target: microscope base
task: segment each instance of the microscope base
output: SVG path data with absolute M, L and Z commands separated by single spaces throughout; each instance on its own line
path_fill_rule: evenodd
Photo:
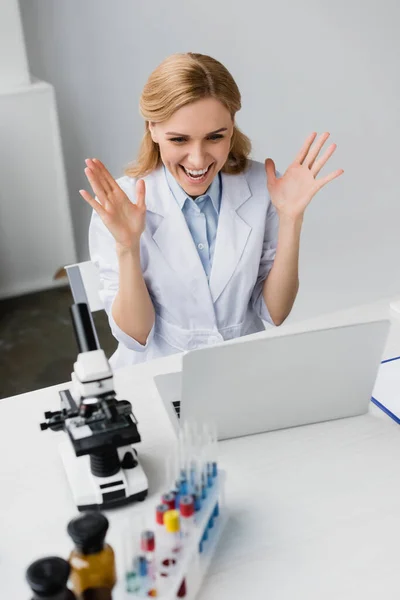
M 80 511 L 95 510 L 106 510 L 122 506 L 137 501 L 142 501 L 146 498 L 148 490 L 148 482 L 145 474 L 138 460 L 136 452 L 131 445 L 118 448 L 118 453 L 121 460 L 128 453 L 133 454 L 134 462 L 138 464 L 132 468 L 120 468 L 119 472 L 109 477 L 98 477 L 92 474 L 90 467 L 90 459 L 89 455 L 78 457 L 75 454 L 70 441 L 64 441 L 59 446 L 59 450 L 76 506 Z

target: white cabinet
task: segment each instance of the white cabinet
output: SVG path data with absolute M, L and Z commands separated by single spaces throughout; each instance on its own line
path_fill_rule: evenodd
M 7 61 L 0 61 L 0 298 L 26 293 L 58 285 L 53 276 L 64 265 L 76 262 L 76 256 L 65 175 L 54 92 L 51 85 L 42 81 L 31 81 L 28 71 L 19 13 L 16 0 L 6 0 L 0 4 L 0 33 L 2 56 L 6 53 Z
M 76 261 L 73 235 L 53 88 L 47 83 L 38 81 L 28 86 L 5 93 L 0 93 L 0 297 L 11 296 L 54 286 L 54 273 L 61 267 Z

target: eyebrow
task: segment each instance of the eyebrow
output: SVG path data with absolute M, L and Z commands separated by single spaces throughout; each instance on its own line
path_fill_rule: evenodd
M 179 133 L 175 132 L 166 132 L 166 135 L 173 135 L 183 137 L 191 137 L 186 134 Z M 224 127 L 212 132 L 211 132 L 205 135 L 207 136 L 219 133 L 223 131 L 227 131 L 227 129 L 228 128 Z

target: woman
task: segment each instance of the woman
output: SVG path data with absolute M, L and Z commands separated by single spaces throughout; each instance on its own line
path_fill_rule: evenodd
M 331 144 L 320 158 L 319 153 L 329 136 L 326 132 L 313 144 L 317 134 L 311 134 L 283 176 L 279 176 L 271 159 L 262 164 L 248 159 L 251 143 L 235 124 L 235 116 L 241 105 L 240 93 L 232 77 L 223 65 L 209 56 L 188 53 L 170 56 L 151 74 L 141 96 L 140 107 L 145 123 L 145 133 L 136 163 L 126 170 L 126 175 L 115 181 L 99 159 L 87 160 L 85 173 L 97 199 L 84 190 L 79 192 L 93 209 L 89 238 L 91 258 L 99 267 L 102 286 L 101 293 L 113 333 L 120 345 L 110 361 L 115 368 L 257 332 L 264 329 L 263 320 L 279 326 L 290 313 L 298 290 L 298 264 L 300 233 L 305 209 L 318 190 L 344 172 L 338 170 L 318 180 L 316 176 L 337 147 Z

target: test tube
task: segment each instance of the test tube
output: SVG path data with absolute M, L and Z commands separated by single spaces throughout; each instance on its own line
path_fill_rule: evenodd
M 186 446 L 188 447 L 192 447 L 193 446 L 193 442 L 196 435 L 196 424 L 193 420 L 188 421 L 188 420 L 184 422 L 182 429 L 182 437 Z
M 185 423 L 184 434 L 184 450 L 186 458 L 186 467 L 188 472 L 192 473 L 193 467 L 195 463 L 198 452 L 198 434 L 196 426 L 194 422 L 190 423 Z M 192 485 L 192 477 L 188 477 Z
M 121 528 L 120 533 L 123 555 L 123 560 L 121 564 L 123 567 L 123 578 L 125 585 L 125 590 L 127 594 L 139 594 L 141 587 L 141 579 L 138 570 L 137 556 L 140 551 L 139 540 L 137 533 L 141 531 L 144 527 L 144 519 L 143 514 L 131 514 L 121 521 Z
M 205 483 L 203 475 L 202 462 L 201 436 L 199 432 L 196 432 L 196 434 L 193 434 L 192 441 L 192 450 L 191 473 L 191 478 L 192 488 L 191 493 L 199 496 L 200 501 L 205 498 L 206 494 L 204 486 Z
M 195 460 L 193 460 L 191 470 L 191 483 L 189 491 L 194 500 L 194 506 L 195 512 L 200 511 L 202 499 L 201 498 L 201 482 L 199 476 L 199 471 L 197 463 Z
M 202 500 L 205 500 L 207 496 L 207 463 L 205 459 L 204 452 L 204 448 L 202 448 L 200 452 L 199 464 L 200 472 L 201 497 Z
M 193 496 L 194 498 L 194 504 L 195 512 L 199 512 L 201 509 L 202 505 L 201 486 L 197 484 L 195 488 L 195 492 Z
M 190 461 L 188 481 L 188 493 L 190 494 L 194 494 L 195 492 L 197 480 L 197 467 L 196 462 L 192 454 L 190 460 Z
M 188 481 L 186 473 L 186 469 L 182 468 L 181 469 L 179 481 L 179 496 L 188 494 Z
M 187 495 L 180 498 L 180 505 L 181 527 L 182 537 L 184 538 L 189 536 L 193 528 L 194 522 L 194 513 L 195 511 L 194 500 L 192 496 Z
M 166 541 L 167 535 L 165 530 L 164 519 L 165 514 L 170 508 L 165 504 L 160 504 L 156 507 L 155 516 L 155 526 L 154 526 L 156 541 L 156 545 L 158 549 L 166 545 Z
M 211 425 L 203 424 L 203 430 L 204 450 L 206 465 L 206 471 L 207 483 L 208 487 L 212 487 L 216 473 L 216 461 L 214 456 L 215 448 L 214 450 L 213 433 Z
M 162 495 L 161 500 L 162 504 L 163 504 L 167 505 L 169 510 L 174 509 L 175 507 L 175 493 L 173 492 L 169 492 Z
M 147 563 L 147 573 L 150 581 L 155 582 L 155 536 L 153 531 L 149 530 L 143 530 L 141 536 L 141 549 L 144 553 Z
M 178 457 L 179 469 L 178 482 L 179 495 L 186 495 L 188 492 L 188 478 L 187 474 L 188 470 L 188 466 L 189 442 L 187 428 L 182 428 L 179 433 L 178 444 Z
M 156 525 L 161 526 L 164 530 L 164 517 L 165 513 L 169 510 L 169 506 L 165 504 L 160 504 L 156 506 L 156 513 L 155 517 Z
M 215 423 L 210 424 L 211 440 L 211 457 L 213 472 L 213 477 L 217 477 L 218 473 L 218 465 L 217 467 L 218 459 L 218 436 L 217 427 Z
M 218 467 L 217 463 L 218 459 L 218 437 L 216 424 L 212 423 L 210 426 L 211 440 L 211 452 L 212 470 L 212 474 L 215 480 L 217 480 L 218 474 Z M 217 502 L 214 509 L 213 516 L 215 520 L 219 515 L 219 503 Z
M 170 551 L 175 554 L 181 550 L 180 520 L 179 513 L 176 509 L 166 511 L 164 515 L 164 523 L 166 531 L 168 534 L 168 543 Z
M 136 561 L 138 576 L 140 587 L 140 595 L 144 595 L 147 596 L 148 591 L 151 586 L 149 581 L 148 574 L 148 566 L 146 558 L 142 553 L 136 557 Z
M 173 469 L 173 463 L 172 456 L 171 454 L 167 454 L 165 458 L 165 484 L 164 484 L 166 489 L 170 489 L 172 487 L 174 478 Z
M 191 434 L 186 441 L 185 451 L 186 455 L 186 473 L 187 483 L 186 494 L 194 494 L 196 482 L 196 459 L 195 461 L 196 454 L 196 450 L 195 450 L 193 437 Z
M 128 531 L 129 534 L 123 537 L 124 545 L 123 552 L 124 550 L 124 569 L 125 585 L 125 589 L 127 593 L 139 593 L 141 585 L 135 561 L 135 556 L 133 539 L 132 535 L 128 535 L 132 532 Z
M 176 451 L 171 453 L 166 462 L 167 480 L 167 485 L 170 491 L 166 492 L 167 498 L 166 502 L 170 509 L 177 508 L 179 505 L 179 499 L 176 497 L 179 495 L 180 483 L 180 478 L 179 453 Z M 172 494 L 174 498 L 174 502 L 172 504 L 172 497 L 168 494 Z M 162 497 L 162 502 L 164 503 L 164 494 Z
M 166 462 L 166 485 L 167 489 L 171 489 L 175 486 L 177 481 L 179 478 L 179 456 L 177 451 L 175 450 L 167 457 Z
M 214 482 L 213 474 L 212 463 L 208 460 L 206 464 L 207 485 L 210 489 L 211 488 Z
M 186 473 L 182 465 L 182 452 L 178 446 L 174 459 L 175 463 L 175 474 L 174 485 L 172 491 L 175 495 L 175 501 L 174 508 L 179 510 L 179 498 L 182 493 L 187 487 Z

